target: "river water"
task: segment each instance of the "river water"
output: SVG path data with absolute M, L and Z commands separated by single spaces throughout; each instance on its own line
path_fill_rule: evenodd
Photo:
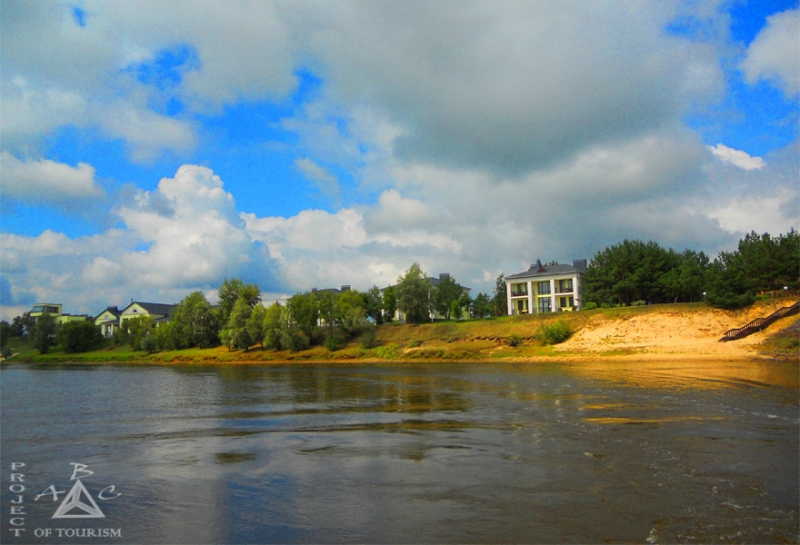
M 706 363 L 637 363 L 525 364 L 488 363 L 351 365 L 230 366 L 4 365 L 0 371 L 2 488 L 1 543 L 616 543 L 769 543 L 798 541 L 799 400 L 797 363 L 764 362 Z

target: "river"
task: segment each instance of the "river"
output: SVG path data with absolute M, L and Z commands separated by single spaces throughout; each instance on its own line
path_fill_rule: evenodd
M 800 423 L 797 363 L 762 362 L 494 363 L 256 366 L 3 365 L 0 373 L 2 485 L 2 543 L 655 543 L 750 543 L 799 542 Z

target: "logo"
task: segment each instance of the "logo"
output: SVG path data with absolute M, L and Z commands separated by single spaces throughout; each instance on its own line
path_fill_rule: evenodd
M 57 485 L 52 484 L 40 494 L 33 497 L 37 503 L 41 498 L 52 496 L 52 502 L 60 502 L 51 519 L 105 519 L 106 517 L 95 498 L 103 503 L 117 498 L 123 494 L 116 492 L 115 485 L 108 486 L 93 495 L 82 480 L 92 476 L 95 472 L 88 470 L 87 464 L 71 463 L 73 467 L 70 481 L 74 481 L 69 491 L 57 489 Z M 15 496 L 10 502 L 6 522 L 10 533 L 16 538 L 24 537 L 29 522 L 26 499 L 26 492 L 31 484 L 25 479 L 29 476 L 22 472 L 28 465 L 22 462 L 12 462 L 8 488 Z M 37 527 L 33 529 L 33 536 L 37 538 L 84 538 L 122 538 L 122 528 L 109 528 L 90 525 L 78 527 Z M 96 491 L 97 487 L 89 486 Z
M 71 463 L 73 470 L 70 481 L 76 481 L 51 518 L 55 519 L 76 518 L 105 518 L 105 515 L 91 494 L 80 480 L 94 474 L 94 472 L 87 469 L 87 465 L 79 463 Z M 115 486 L 111 485 L 101 490 L 97 496 L 100 500 L 110 500 L 119 497 L 122 493 L 115 493 Z M 34 501 L 38 501 L 43 496 L 53 495 L 53 501 L 58 501 L 58 495 L 67 492 L 63 490 L 57 490 L 55 485 L 51 485 L 41 494 L 35 496 Z
M 105 516 L 85 487 L 79 478 L 55 513 L 52 518 L 105 518 Z M 81 500 L 83 495 L 88 499 L 89 505 Z M 76 508 L 82 511 L 82 513 L 70 513 Z

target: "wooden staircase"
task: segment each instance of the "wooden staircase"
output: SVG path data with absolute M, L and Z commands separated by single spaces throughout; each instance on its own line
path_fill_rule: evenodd
M 789 307 L 784 307 L 774 312 L 765 318 L 758 318 L 739 328 L 732 329 L 726 332 L 719 342 L 725 342 L 740 339 L 767 327 L 778 319 L 791 315 L 800 313 L 800 300 Z

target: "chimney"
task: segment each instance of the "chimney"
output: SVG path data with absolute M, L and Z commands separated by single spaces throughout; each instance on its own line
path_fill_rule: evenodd
M 541 260 L 537 258 L 536 263 L 531 265 L 531 269 L 540 270 L 542 267 Z
M 585 271 L 587 267 L 587 260 L 585 259 L 581 259 L 579 260 L 574 260 L 573 263 L 573 267 L 577 269 L 582 272 L 586 272 Z
M 450 278 L 450 274 L 448 273 L 440 273 L 439 278 L 440 281 L 443 281 Z
M 351 289 L 350 285 L 342 285 L 341 288 L 341 292 L 351 291 L 349 290 Z

